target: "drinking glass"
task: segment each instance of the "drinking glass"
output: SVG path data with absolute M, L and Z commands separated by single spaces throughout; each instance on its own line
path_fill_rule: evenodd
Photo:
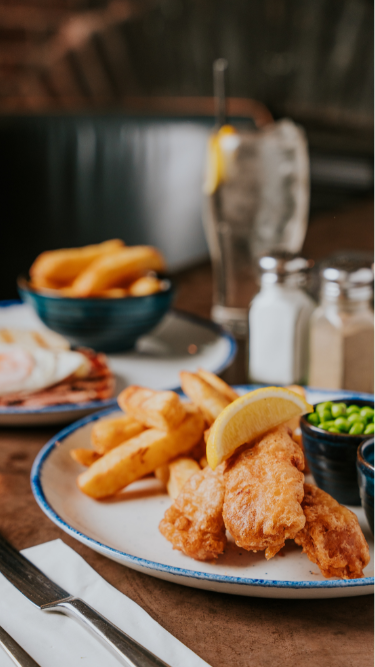
M 214 291 L 211 315 L 214 320 L 223 325 L 239 337 L 246 337 L 248 329 L 248 306 L 256 292 L 255 263 L 260 255 L 274 251 L 300 252 L 306 234 L 309 197 L 309 164 L 306 138 L 302 129 L 289 120 L 281 120 L 260 130 L 246 131 L 237 130 L 229 125 L 224 125 L 212 134 L 209 140 L 203 218 L 213 269 Z

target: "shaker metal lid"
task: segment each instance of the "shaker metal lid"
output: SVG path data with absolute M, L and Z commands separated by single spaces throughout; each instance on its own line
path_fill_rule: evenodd
M 373 269 L 366 267 L 356 268 L 353 270 L 334 267 L 327 267 L 321 272 L 323 293 L 329 297 L 337 297 L 342 296 L 352 300 L 359 300 L 371 298 L 374 275 Z
M 276 274 L 279 276 L 286 276 L 306 271 L 311 268 L 314 264 L 313 260 L 309 260 L 291 253 L 285 252 L 274 252 L 263 256 L 258 260 L 259 266 L 262 273 L 269 273 Z
M 350 286 L 370 285 L 374 279 L 374 274 L 372 269 L 364 267 L 352 272 L 351 272 L 336 268 L 325 268 L 322 273 L 323 280 L 339 283 L 346 283 Z

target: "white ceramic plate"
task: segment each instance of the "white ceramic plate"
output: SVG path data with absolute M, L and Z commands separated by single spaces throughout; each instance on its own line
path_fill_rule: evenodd
M 212 322 L 174 310 L 167 314 L 160 324 L 149 334 L 139 339 L 135 350 L 120 354 L 107 355 L 110 366 L 116 377 L 116 395 L 126 386 L 132 384 L 144 385 L 154 389 L 172 389 L 180 387 L 179 372 L 183 370 L 196 371 L 200 366 L 217 374 L 230 364 L 236 354 L 236 344 L 232 336 Z M 52 406 L 34 410 L 12 407 L 0 408 L 0 426 L 25 426 L 69 423 L 97 410 L 114 404 L 114 399 L 103 401 L 93 401 L 85 404 Z M 30 329 L 42 331 L 46 328 L 29 305 L 11 302 L 0 302 L 0 328 L 13 328 Z
M 354 580 L 327 580 L 292 541 L 283 549 L 284 555 L 266 561 L 263 553 L 253 554 L 237 548 L 231 541 L 216 564 L 199 562 L 173 550 L 171 544 L 158 532 L 158 525 L 171 501 L 157 480 L 149 478 L 131 485 L 117 498 L 98 502 L 81 493 L 76 484 L 76 477 L 83 469 L 70 458 L 69 451 L 73 448 L 90 446 L 90 432 L 94 422 L 111 413 L 111 409 L 90 416 L 64 429 L 44 447 L 33 464 L 31 479 L 33 493 L 39 505 L 49 518 L 67 533 L 96 551 L 124 565 L 162 579 L 189 586 L 228 593 L 261 597 L 284 598 L 327 598 L 365 595 L 373 592 L 373 540 L 362 508 L 354 508 L 371 550 L 371 561 L 365 570 L 365 578 Z M 316 402 L 323 398 L 345 396 L 345 392 L 333 393 L 308 391 L 308 400 Z M 242 394 L 254 387 L 238 387 Z

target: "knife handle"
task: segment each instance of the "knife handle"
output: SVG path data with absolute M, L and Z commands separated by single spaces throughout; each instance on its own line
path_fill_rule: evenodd
M 138 643 L 103 616 L 98 613 L 89 605 L 79 598 L 70 597 L 52 604 L 43 605 L 42 610 L 59 611 L 79 621 L 85 626 L 108 647 L 111 648 L 116 657 L 120 657 L 127 667 L 171 667 Z

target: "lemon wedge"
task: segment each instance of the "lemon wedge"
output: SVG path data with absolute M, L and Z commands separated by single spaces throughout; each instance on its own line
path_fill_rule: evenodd
M 314 411 L 313 407 L 305 401 L 303 397 L 285 388 L 275 387 L 264 387 L 253 391 L 235 400 L 224 409 L 217 418 L 211 428 L 207 445 L 207 460 L 211 468 L 215 469 L 220 463 L 230 457 L 238 447 L 253 440 L 269 430 L 297 416 Z
M 234 127 L 230 125 L 224 125 L 216 132 L 209 137 L 208 146 L 206 172 L 206 178 L 204 186 L 204 193 L 211 196 L 217 189 L 225 177 L 225 160 L 221 145 L 221 139 L 226 136 L 236 134 L 236 131 Z

